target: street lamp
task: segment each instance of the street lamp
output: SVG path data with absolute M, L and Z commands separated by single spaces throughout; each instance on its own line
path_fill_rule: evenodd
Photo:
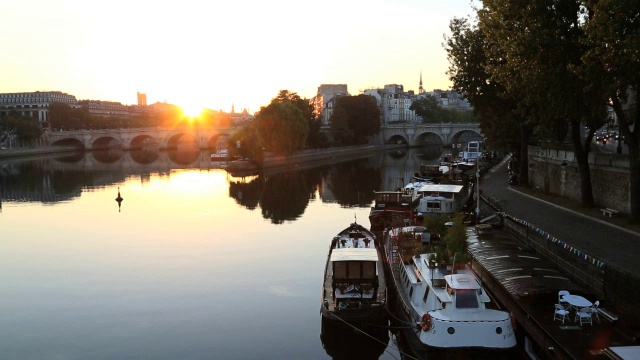
M 476 161 L 476 198 L 477 202 L 476 209 L 476 224 L 477 224 L 479 220 L 480 210 L 480 196 L 479 183 L 480 179 L 479 162 L 477 158 Z

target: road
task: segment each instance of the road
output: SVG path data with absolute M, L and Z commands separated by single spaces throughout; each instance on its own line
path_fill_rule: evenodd
M 482 177 L 480 187 L 485 195 L 491 196 L 506 202 L 506 211 L 509 215 L 523 220 L 550 234 L 565 243 L 609 265 L 615 266 L 634 274 L 639 270 L 638 254 L 640 254 L 640 233 L 618 226 L 607 221 L 597 210 L 593 208 L 590 215 L 585 215 L 576 208 L 569 208 L 541 200 L 516 190 L 519 188 L 508 186 L 507 159 L 492 168 L 489 172 Z

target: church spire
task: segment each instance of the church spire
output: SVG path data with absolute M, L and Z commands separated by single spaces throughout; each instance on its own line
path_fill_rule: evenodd
M 425 91 L 423 87 L 422 76 L 422 70 L 420 70 L 420 74 L 419 89 L 419 94 L 421 94 L 425 93 Z

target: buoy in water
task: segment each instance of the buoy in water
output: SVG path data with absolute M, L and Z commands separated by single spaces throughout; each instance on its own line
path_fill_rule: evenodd
M 121 196 L 120 191 L 118 186 L 118 195 L 116 199 L 115 200 L 117 201 L 119 209 L 119 213 L 120 211 L 121 203 L 123 200 L 123 198 Z

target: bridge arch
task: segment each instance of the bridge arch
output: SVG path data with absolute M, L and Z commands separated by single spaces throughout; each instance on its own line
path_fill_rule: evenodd
M 68 147 L 77 147 L 78 149 L 85 150 L 84 142 L 81 140 L 74 137 L 70 137 L 54 141 L 50 144 L 51 146 Z
M 410 142 L 409 141 L 405 136 L 398 134 L 393 134 L 386 142 L 386 143 L 391 144 L 407 144 Z
M 207 147 L 210 149 L 226 148 L 230 147 L 229 141 L 231 137 L 229 134 L 223 133 L 222 133 L 211 136 L 207 142 Z
M 155 147 L 159 146 L 159 142 L 157 138 L 151 135 L 147 134 L 140 134 L 133 137 L 129 140 L 129 144 L 127 144 L 127 149 L 140 149 L 151 146 Z
M 123 144 L 121 140 L 112 136 L 102 136 L 94 139 L 91 143 L 91 148 L 94 149 L 100 149 L 119 148 L 117 147 L 122 148 Z
M 463 129 L 465 130 L 458 131 L 451 135 L 450 139 L 452 144 L 461 144 L 465 145 L 471 141 L 484 141 L 483 137 L 480 133 L 470 129 Z
M 171 149 L 177 149 L 175 148 L 191 145 L 195 148 L 198 148 L 198 138 L 192 134 L 187 133 L 183 132 L 179 132 L 170 135 L 164 140 L 166 148 Z
M 414 138 L 414 145 L 427 146 L 444 146 L 445 142 L 441 135 L 432 131 L 424 131 L 416 134 Z

